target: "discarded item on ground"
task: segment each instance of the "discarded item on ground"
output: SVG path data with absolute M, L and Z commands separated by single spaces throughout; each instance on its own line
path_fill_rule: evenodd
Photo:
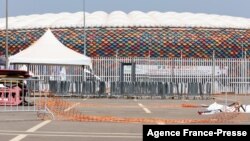
M 234 112 L 245 113 L 250 113 L 250 105 L 243 105 L 238 103 L 240 102 L 236 102 L 231 104 L 227 106 L 228 105 L 217 104 L 219 103 L 214 102 L 214 103 L 208 106 L 205 111 L 198 111 L 198 114 L 201 115 L 207 115 L 219 113 L 224 112 L 230 113 Z

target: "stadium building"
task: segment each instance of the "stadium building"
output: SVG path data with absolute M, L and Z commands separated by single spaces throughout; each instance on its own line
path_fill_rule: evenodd
M 99 12 L 86 13 L 86 52 L 89 57 L 112 57 L 116 56 L 123 57 L 154 57 L 173 58 L 181 56 L 185 58 L 211 58 L 214 51 L 216 58 L 241 58 L 244 51 L 249 57 L 250 41 L 250 19 L 235 17 L 204 14 L 183 13 L 167 12 L 163 13 L 154 11 L 146 13 L 138 11 L 134 11 L 127 14 L 120 11 L 116 11 L 109 13 L 98 11 Z M 40 38 L 49 27 L 59 40 L 66 46 L 81 53 L 84 53 L 84 31 L 83 27 L 84 23 L 82 11 L 77 13 L 69 13 L 49 14 L 9 17 L 9 54 L 12 55 L 26 48 Z M 5 17 L 0 20 L 0 55 L 5 55 Z

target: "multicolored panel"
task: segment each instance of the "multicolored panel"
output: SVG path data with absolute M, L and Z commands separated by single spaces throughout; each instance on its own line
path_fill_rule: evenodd
M 242 58 L 242 50 L 246 52 L 249 57 L 250 53 L 250 29 L 243 30 L 235 29 L 217 29 L 195 28 L 138 28 L 132 27 L 130 28 L 87 28 L 87 37 L 86 41 L 87 55 L 91 57 L 112 57 L 116 56 L 123 57 L 162 57 L 169 58 L 180 57 L 189 58 L 211 58 L 214 50 L 216 58 Z M 46 29 L 34 29 L 30 30 L 11 30 L 9 34 L 9 54 L 14 54 L 28 47 L 43 35 Z M 84 32 L 82 28 L 62 28 L 58 29 L 52 29 L 52 31 L 59 40 L 66 46 L 78 52 L 83 53 L 84 51 Z M 5 51 L 5 31 L 0 31 L 0 55 L 4 55 Z

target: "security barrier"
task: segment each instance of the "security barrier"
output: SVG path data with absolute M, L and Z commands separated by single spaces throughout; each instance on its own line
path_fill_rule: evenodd
M 177 97 L 194 96 L 203 96 L 205 97 L 211 94 L 222 94 L 226 92 L 236 94 L 246 94 L 250 93 L 249 85 L 250 79 L 250 60 L 243 56 L 245 58 L 223 59 L 218 59 L 214 57 L 210 59 L 186 58 L 133 58 L 111 57 L 93 58 L 92 60 L 93 66 L 91 71 L 88 67 L 83 68 L 82 66 L 40 65 L 29 65 L 28 69 L 36 76 L 43 81 L 39 85 L 39 90 L 55 93 L 62 96 L 67 95 L 74 95 L 78 96 L 93 95 L 97 96 L 102 95 L 131 95 L 138 96 L 142 95 L 149 96 L 173 96 Z M 17 65 L 13 68 L 19 68 L 23 65 Z
M 162 82 L 111 82 L 111 95 L 134 96 L 159 96 L 163 98 L 166 97 L 171 97 L 176 98 L 174 97 L 181 98 L 187 98 L 200 96 L 201 98 L 205 98 L 211 96 L 211 84 L 209 83 L 204 84 L 200 83 L 182 83 Z
M 91 81 L 77 81 L 73 82 L 69 81 L 49 81 L 49 84 L 50 92 L 56 95 L 57 96 L 94 96 L 101 96 L 106 94 L 106 84 L 105 82 Z
M 211 83 L 183 83 L 161 82 L 109 82 L 99 81 L 101 82 L 95 81 L 84 81 L 82 82 L 78 81 L 74 82 L 66 81 L 49 81 L 49 86 L 51 94 L 52 92 L 56 96 L 79 96 L 83 97 L 92 96 L 99 96 L 97 97 L 106 96 L 139 96 L 137 97 L 150 96 L 150 97 L 157 96 L 163 98 L 169 97 L 178 98 L 193 98 L 198 96 L 201 98 L 206 98 L 211 96 Z
M 41 93 L 39 86 L 41 82 L 41 80 L 33 79 L 10 78 L 1 78 L 0 83 L 0 112 L 37 112 L 38 115 L 43 114 L 50 114 L 49 110 L 47 107 L 47 95 Z

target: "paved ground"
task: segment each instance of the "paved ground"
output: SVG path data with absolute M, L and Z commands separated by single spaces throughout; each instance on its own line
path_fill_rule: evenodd
M 142 141 L 142 123 L 118 123 L 96 122 L 86 122 L 64 121 L 52 120 L 54 121 L 42 121 L 37 119 L 35 112 L 0 112 L 0 139 L 4 141 L 10 140 L 13 141 L 45 141 L 49 140 L 72 141 L 99 141 L 103 140 L 112 141 Z M 225 100 L 225 96 L 217 96 L 215 100 L 171 100 L 149 99 L 73 99 L 65 99 L 66 101 L 70 101 L 76 103 L 80 103 L 68 108 L 75 108 L 85 114 L 90 115 L 112 116 L 134 118 L 134 117 L 145 118 L 181 119 L 200 119 L 207 118 L 207 116 L 199 116 L 196 112 L 205 109 L 201 107 L 195 108 L 181 108 L 181 104 L 190 104 L 199 105 L 203 104 L 208 105 L 215 101 L 221 103 L 229 102 L 230 103 L 235 100 L 239 101 L 245 104 L 250 100 L 250 96 L 239 96 L 229 95 L 227 101 Z M 249 118 L 239 124 L 250 124 L 250 114 L 245 114 Z M 4 107 L 0 107 L 1 111 Z
M 1 140 L 8 140 L 13 139 L 19 135 L 28 135 L 21 140 L 26 141 L 45 141 L 49 140 L 72 141 L 80 141 L 84 140 L 88 141 L 89 140 L 93 141 L 102 140 L 114 140 L 112 141 L 121 140 L 133 140 L 131 141 L 141 140 L 141 136 L 142 126 L 141 124 L 128 124 L 106 123 L 82 122 L 56 121 L 52 121 L 35 131 L 31 132 L 27 132 L 30 128 L 45 122 L 43 121 L 16 121 L 11 123 L 11 122 L 6 123 L 0 122 L 1 127 L 5 126 L 0 132 L 0 136 Z M 12 141 L 17 141 L 21 138 L 17 138 Z

